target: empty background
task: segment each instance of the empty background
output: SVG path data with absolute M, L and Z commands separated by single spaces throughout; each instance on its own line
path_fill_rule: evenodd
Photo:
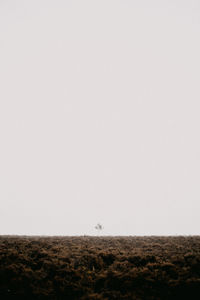
M 96 234 L 94 227 L 98 221 L 104 225 L 103 235 L 199 234 L 200 222 L 199 214 L 200 208 L 200 2 L 189 0 L 154 0 L 120 1 L 102 0 L 81 1 L 44 0 L 28 1 L 0 0 L 0 7 L 0 234 L 48 234 L 69 235 Z

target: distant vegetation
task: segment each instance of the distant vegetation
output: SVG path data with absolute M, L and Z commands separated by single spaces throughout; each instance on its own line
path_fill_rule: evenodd
M 102 231 L 103 230 L 103 226 L 99 223 L 97 223 L 97 226 L 96 224 L 95 228 L 97 231 Z
M 80 237 L 6 237 L 1 236 L 0 241 L 0 299 L 63 299 L 86 300 L 105 299 L 109 300 L 150 299 L 200 299 L 200 237 Z

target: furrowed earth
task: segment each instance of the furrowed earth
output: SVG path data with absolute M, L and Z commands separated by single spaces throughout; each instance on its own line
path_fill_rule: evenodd
M 92 237 L 88 236 L 76 237 L 36 237 L 14 236 L 0 236 L 0 299 L 77 299 L 82 300 L 91 299 L 127 299 L 200 299 L 200 236 L 150 237 Z

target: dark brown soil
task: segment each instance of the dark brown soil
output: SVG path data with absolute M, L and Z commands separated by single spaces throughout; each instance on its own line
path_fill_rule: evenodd
M 90 237 L 86 236 L 80 237 L 28 237 L 0 236 L 0 299 L 80 299 L 118 299 L 188 299 L 200 299 L 200 236 L 182 237 Z

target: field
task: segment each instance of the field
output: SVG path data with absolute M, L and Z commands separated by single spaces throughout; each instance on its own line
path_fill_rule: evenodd
M 44 237 L 0 236 L 0 299 L 85 299 L 118 299 L 196 299 L 200 299 L 200 236 L 152 237 L 91 237 L 87 236 L 79 237 Z

